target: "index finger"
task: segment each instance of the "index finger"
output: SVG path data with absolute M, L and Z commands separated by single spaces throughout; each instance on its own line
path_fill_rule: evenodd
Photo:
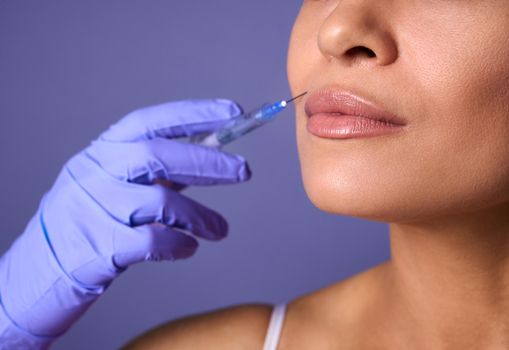
M 101 134 L 99 138 L 104 141 L 125 142 L 132 142 L 151 139 L 158 137 L 168 138 L 185 137 L 212 131 L 218 128 L 233 117 L 243 114 L 242 108 L 234 101 L 223 99 L 206 99 L 202 100 L 192 99 L 166 103 L 158 105 L 147 107 L 133 111 L 116 123 L 110 126 L 106 131 Z

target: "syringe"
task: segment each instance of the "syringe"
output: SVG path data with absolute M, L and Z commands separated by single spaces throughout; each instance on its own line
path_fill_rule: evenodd
M 283 100 L 271 104 L 267 103 L 256 109 L 250 112 L 233 118 L 225 125 L 212 133 L 197 135 L 191 138 L 189 142 L 211 147 L 220 147 L 235 140 L 252 131 L 266 124 L 275 118 L 275 116 L 285 109 L 289 103 L 307 94 L 307 91 L 301 94 L 288 100 Z

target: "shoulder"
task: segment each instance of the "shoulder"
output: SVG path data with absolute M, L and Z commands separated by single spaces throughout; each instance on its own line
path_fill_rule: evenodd
M 243 304 L 222 308 L 177 319 L 153 329 L 133 340 L 122 349 L 126 350 L 149 349 L 153 350 L 170 348 L 182 350 L 191 349 L 195 350 L 206 349 L 253 349 L 260 350 L 263 345 L 273 306 L 269 304 L 254 303 L 250 304 Z
M 380 264 L 348 278 L 301 296 L 289 303 L 287 307 L 287 314 L 282 330 L 278 350 L 321 348 L 327 349 L 332 348 L 352 349 L 367 348 L 359 343 L 368 334 L 373 330 L 372 324 L 377 322 L 377 305 L 381 305 L 383 301 L 380 296 L 380 279 L 384 278 L 384 264 Z
M 278 349 L 283 350 L 333 348 L 353 349 L 373 347 L 361 343 L 380 321 L 378 314 L 382 314 L 375 305 L 383 305 L 384 301 L 380 294 L 380 281 L 386 278 L 383 264 L 346 279 L 299 297 L 288 303 L 281 333 Z M 147 349 L 151 350 L 166 349 L 186 350 L 217 349 L 227 350 L 232 349 L 258 350 L 262 348 L 267 332 L 273 305 L 257 303 L 259 304 L 242 304 L 214 310 L 177 319 L 156 328 L 140 336 L 123 348 L 125 350 Z

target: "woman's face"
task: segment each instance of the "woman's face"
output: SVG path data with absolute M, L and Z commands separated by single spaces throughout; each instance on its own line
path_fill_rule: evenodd
M 319 137 L 309 132 L 306 127 L 308 119 L 303 106 L 310 93 L 296 103 L 297 141 L 305 190 L 313 203 L 321 209 L 328 212 L 386 222 L 414 222 L 473 211 L 508 202 L 509 198 L 509 1 L 503 0 L 305 0 L 293 29 L 288 58 L 288 73 L 291 90 L 295 94 L 330 87 L 347 90 L 376 103 L 384 109 L 406 120 L 407 125 L 399 132 L 377 136 L 346 139 L 334 139 Z

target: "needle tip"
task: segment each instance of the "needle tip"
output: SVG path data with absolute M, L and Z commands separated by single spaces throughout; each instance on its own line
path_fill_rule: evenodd
M 287 104 L 307 94 L 308 93 L 307 91 L 303 93 L 290 99 L 286 101 Z

